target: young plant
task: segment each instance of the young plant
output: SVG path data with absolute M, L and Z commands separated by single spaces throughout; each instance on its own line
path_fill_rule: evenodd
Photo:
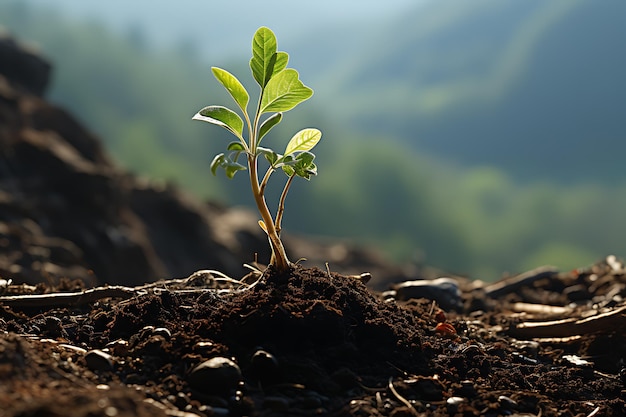
M 236 77 L 224 69 L 212 67 L 213 74 L 229 93 L 237 105 L 243 118 L 236 112 L 226 107 L 214 105 L 202 108 L 193 118 L 225 128 L 238 139 L 227 146 L 227 152 L 216 155 L 211 164 L 211 171 L 215 175 L 218 168 L 223 168 L 228 178 L 232 178 L 238 171 L 248 170 L 252 193 L 261 218 L 259 225 L 267 234 L 272 253 L 270 264 L 279 272 L 287 272 L 291 266 L 280 236 L 286 197 L 295 177 L 301 177 L 308 180 L 318 172 L 314 161 L 315 155 L 309 151 L 321 140 L 321 133 L 318 129 L 306 128 L 296 133 L 288 143 L 282 155 L 269 148 L 260 146 L 262 140 L 272 128 L 281 122 L 284 113 L 312 96 L 313 90 L 302 83 L 296 70 L 287 67 L 289 54 L 277 50 L 277 42 L 274 33 L 266 27 L 260 27 L 253 36 L 250 68 L 254 79 L 261 89 L 254 113 L 250 114 L 248 110 L 250 94 Z M 287 179 L 279 199 L 276 213 L 273 217 L 265 198 L 265 191 L 271 175 L 280 168 L 286 175 Z M 263 176 L 259 176 L 259 159 L 262 155 L 268 165 Z M 240 158 L 245 158 L 245 165 L 239 162 Z

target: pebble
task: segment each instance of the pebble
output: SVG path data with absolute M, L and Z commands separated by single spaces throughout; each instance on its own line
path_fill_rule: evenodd
M 8 288 L 11 285 L 12 281 L 13 280 L 9 279 L 0 278 L 0 294 L 3 294 Z
M 89 351 L 85 354 L 85 358 L 86 364 L 89 369 L 93 371 L 109 371 L 113 369 L 114 363 L 113 357 L 107 353 L 97 349 Z
M 258 350 L 251 356 L 251 366 L 250 370 L 259 381 L 264 384 L 272 384 L 277 382 L 281 379 L 279 365 L 277 358 L 273 355 L 265 350 Z
M 461 310 L 463 306 L 462 302 L 461 293 L 457 281 L 451 278 L 444 277 L 431 280 L 420 280 L 406 281 L 398 284 L 394 287 L 395 291 L 395 300 L 406 301 L 410 299 L 424 298 L 436 301 L 439 306 L 445 310 Z
M 515 410 L 517 407 L 517 402 L 506 396 L 502 395 L 498 397 L 498 401 L 502 408 L 506 410 Z
M 453 396 L 454 397 L 449 397 L 446 401 L 447 410 L 449 414 L 454 414 L 458 411 L 459 407 L 465 400 L 465 399 L 461 397 Z
M 171 334 L 170 330 L 164 327 L 159 327 L 152 330 L 152 335 L 159 335 L 164 337 L 166 341 L 171 339 Z
M 477 395 L 477 391 L 474 384 L 471 380 L 464 380 L 460 382 L 460 387 L 455 390 L 455 394 L 458 396 L 468 397 L 471 398 Z
M 116 355 L 121 356 L 125 356 L 128 352 L 128 341 L 122 339 L 118 339 L 116 340 L 108 343 L 105 347 L 109 349 Z
M 242 374 L 238 365 L 230 359 L 223 357 L 214 357 L 200 364 L 193 368 L 187 378 L 187 381 L 192 388 L 207 394 L 224 395 L 237 388 L 239 383 L 242 379 Z

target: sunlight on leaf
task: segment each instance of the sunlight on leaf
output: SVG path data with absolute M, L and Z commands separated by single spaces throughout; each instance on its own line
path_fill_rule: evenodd
M 239 115 L 233 111 L 223 106 L 209 106 L 204 108 L 194 115 L 192 119 L 206 122 L 220 126 L 228 130 L 236 136 L 242 139 L 243 126 L 243 122 Z
M 245 114 L 247 111 L 247 107 L 249 100 L 249 94 L 239 80 L 233 75 L 227 71 L 217 67 L 212 67 L 212 71 L 216 79 L 222 84 Z
M 277 52 L 276 59 L 273 70 L 273 74 L 271 75 L 275 75 L 277 73 L 278 73 L 286 68 L 288 63 L 289 57 L 288 53 L 280 51 L 281 52 Z
M 253 56 L 250 62 L 250 66 L 254 78 L 261 87 L 265 87 L 273 73 L 273 68 L 278 60 L 276 55 L 277 43 L 275 35 L 269 28 L 261 27 L 256 32 L 253 37 L 252 50 Z
M 288 111 L 309 98 L 313 95 L 313 90 L 306 86 L 300 81 L 298 72 L 293 69 L 285 69 L 270 79 L 265 88 L 261 102 L 261 113 L 276 111 L 274 112 Z
M 285 151 L 285 155 L 290 155 L 296 152 L 304 152 L 313 149 L 320 140 L 322 135 L 321 131 L 317 129 L 313 128 L 306 128 L 296 133 L 289 142 L 287 146 Z

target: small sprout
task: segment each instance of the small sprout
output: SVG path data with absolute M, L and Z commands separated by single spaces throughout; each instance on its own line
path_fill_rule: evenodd
M 321 139 L 321 132 L 314 128 L 305 128 L 296 133 L 289 141 L 282 155 L 269 148 L 260 146 L 262 139 L 277 125 L 282 121 L 284 112 L 288 111 L 312 96 L 313 90 L 302 83 L 296 70 L 287 67 L 289 57 L 286 52 L 277 51 L 277 42 L 274 33 L 266 27 L 261 27 L 254 33 L 250 66 L 252 75 L 260 88 L 260 92 L 255 112 L 249 114 L 248 107 L 250 95 L 241 82 L 233 75 L 224 69 L 213 67 L 212 72 L 214 76 L 230 94 L 238 108 L 239 113 L 224 106 L 213 105 L 204 107 L 192 119 L 210 123 L 224 128 L 238 139 L 227 146 L 227 152 L 216 155 L 210 166 L 213 175 L 222 168 L 229 179 L 240 171 L 248 170 L 253 196 L 261 218 L 259 225 L 268 236 L 272 254 L 270 264 L 279 272 L 286 272 L 292 265 L 288 259 L 280 237 L 282 216 L 284 212 L 286 196 L 296 176 L 308 180 L 317 173 L 317 167 L 314 162 L 315 156 L 311 151 Z M 287 179 L 279 199 L 277 211 L 273 217 L 265 199 L 265 191 L 271 175 L 278 170 L 282 170 L 286 174 Z M 259 159 L 261 155 L 268 165 L 263 177 L 259 176 Z

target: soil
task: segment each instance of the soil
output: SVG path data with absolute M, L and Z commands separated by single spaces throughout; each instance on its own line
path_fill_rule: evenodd
M 55 289 L 45 286 L 5 285 L 0 304 L 0 416 L 308 416 L 312 415 L 337 416 L 626 416 L 623 358 L 626 346 L 623 296 L 626 280 L 622 263 L 612 257 L 592 267 L 563 274 L 544 270 L 490 284 L 461 279 L 464 307 L 461 312 L 443 311 L 429 299 L 397 300 L 369 289 L 358 277 L 341 275 L 315 268 L 296 267 L 289 275 L 277 276 L 270 271 L 255 284 L 230 282 L 217 273 L 201 272 L 183 280 L 163 281 L 136 288 L 108 287 L 84 289 L 80 282 L 63 281 Z M 222 366 L 215 368 L 197 366 L 216 357 Z
M 237 282 L 247 271 L 241 265 L 254 259 L 268 259 L 267 244 L 254 214 L 195 201 L 171 186 L 161 186 L 136 178 L 115 165 L 95 136 L 67 112 L 43 99 L 52 67 L 46 60 L 10 37 L 1 36 L 0 51 L 0 417 L 69 416 L 85 417 L 148 416 L 577 416 L 626 416 L 626 317 L 626 271 L 620 260 L 611 256 L 587 268 L 562 273 L 543 267 L 490 284 L 457 276 L 441 281 L 442 274 L 423 266 L 393 266 L 368 250 L 339 243 L 319 244 L 307 239 L 284 236 L 289 254 L 309 260 L 286 275 L 251 273 Z M 174 279 L 208 266 L 216 269 Z

